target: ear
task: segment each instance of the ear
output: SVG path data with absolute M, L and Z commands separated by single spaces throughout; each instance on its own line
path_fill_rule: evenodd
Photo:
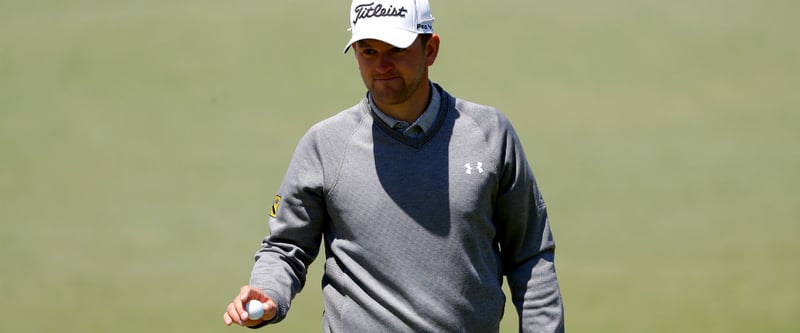
M 425 46 L 426 65 L 429 66 L 433 65 L 438 55 L 440 43 L 440 39 L 437 34 L 433 34 Z

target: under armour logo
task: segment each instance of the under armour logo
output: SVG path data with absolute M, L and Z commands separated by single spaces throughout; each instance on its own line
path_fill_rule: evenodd
M 468 163 L 463 166 L 466 168 L 465 174 L 472 174 L 473 170 L 475 170 L 479 173 L 483 173 L 484 171 L 482 162 L 477 162 L 475 167 L 473 167 L 471 163 Z

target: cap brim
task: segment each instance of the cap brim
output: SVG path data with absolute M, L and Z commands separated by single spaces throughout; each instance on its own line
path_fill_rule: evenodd
M 354 32 L 350 40 L 344 48 L 343 53 L 347 52 L 353 43 L 366 39 L 373 39 L 385 42 L 399 48 L 406 48 L 412 45 L 416 39 L 418 34 L 418 32 L 399 29 L 383 30 L 363 29 L 358 32 Z M 362 31 L 364 30 L 370 30 L 368 31 Z

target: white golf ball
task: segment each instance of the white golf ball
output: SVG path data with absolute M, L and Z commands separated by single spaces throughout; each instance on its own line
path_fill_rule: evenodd
M 248 314 L 248 318 L 251 320 L 257 320 L 262 318 L 264 314 L 264 309 L 263 305 L 260 301 L 256 300 L 251 300 L 244 306 Z

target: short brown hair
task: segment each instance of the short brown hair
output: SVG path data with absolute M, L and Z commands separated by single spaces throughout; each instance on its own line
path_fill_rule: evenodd
M 423 45 L 423 46 L 427 44 L 427 43 L 431 38 L 433 34 L 431 33 L 421 33 L 423 34 L 418 34 L 418 38 L 419 38 Z

